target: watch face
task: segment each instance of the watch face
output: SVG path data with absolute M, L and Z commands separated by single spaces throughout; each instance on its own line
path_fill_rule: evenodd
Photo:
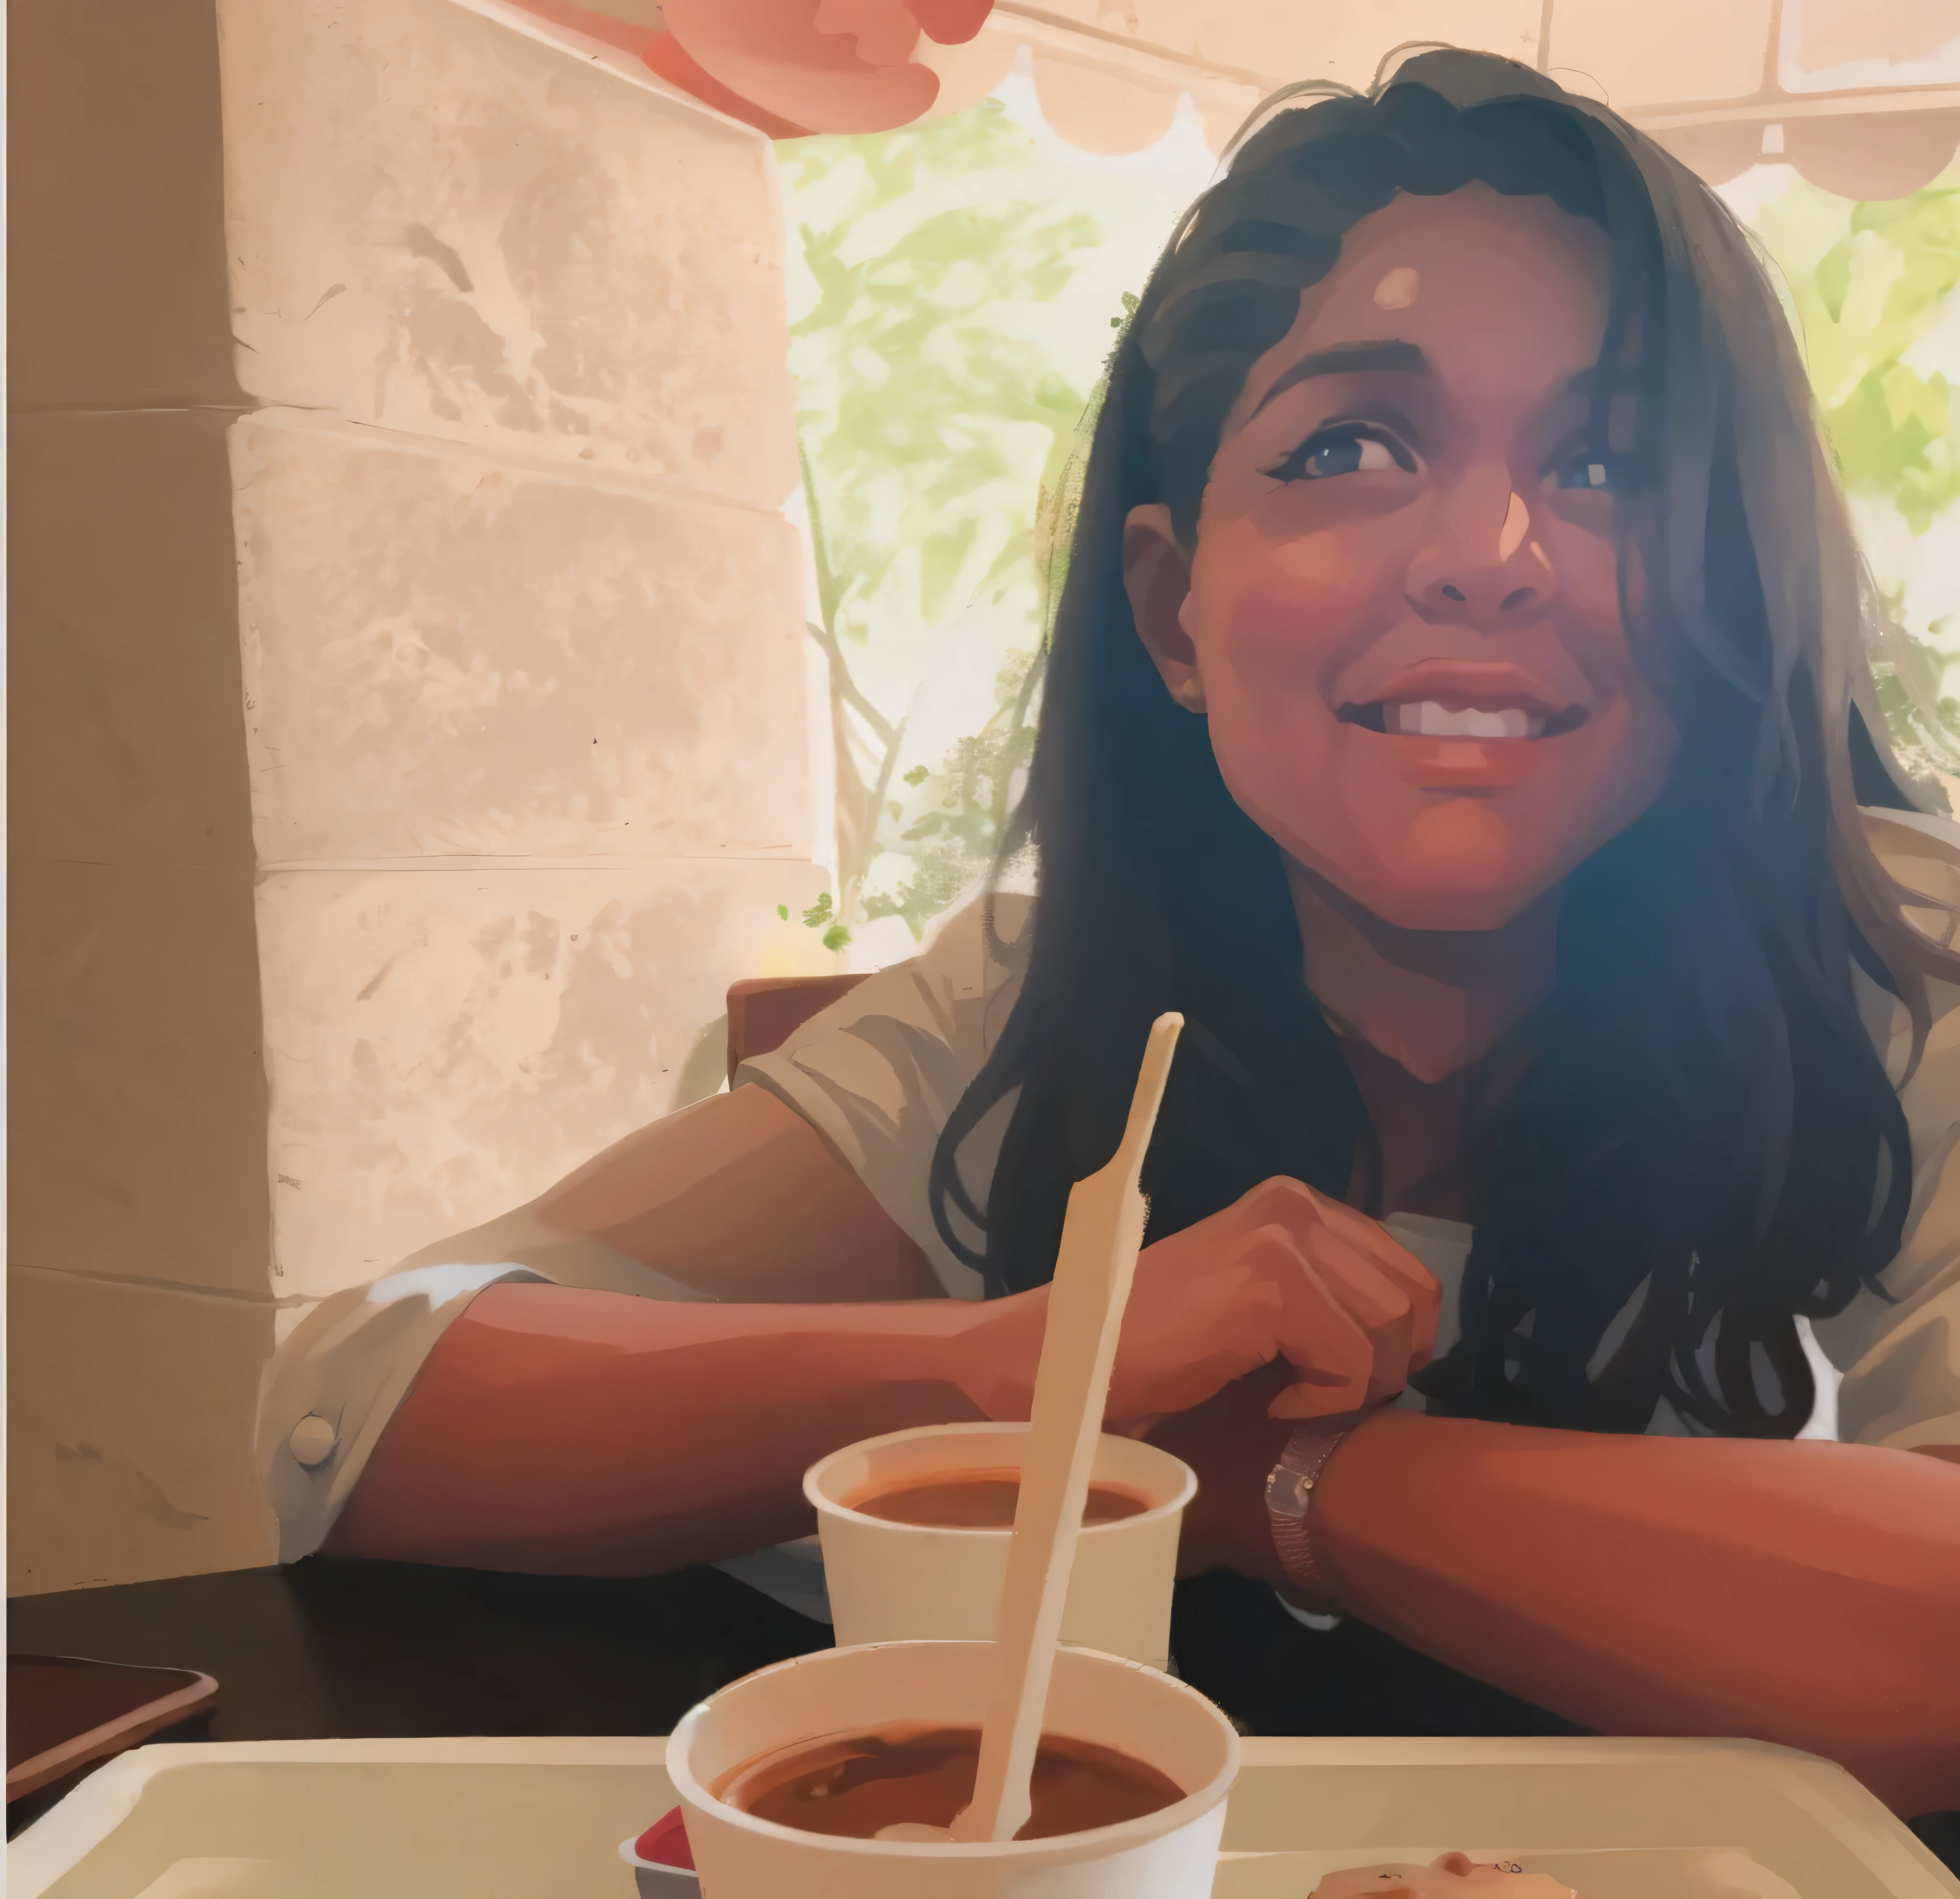
M 1303 1516 L 1309 1504 L 1313 1479 L 1283 1465 L 1274 1471 L 1268 1480 L 1267 1491 L 1268 1506 L 1276 1513 L 1285 1516 Z

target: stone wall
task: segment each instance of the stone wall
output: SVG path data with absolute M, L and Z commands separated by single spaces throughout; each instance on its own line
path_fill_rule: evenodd
M 262 1563 L 272 1539 L 249 1449 L 258 1380 L 275 1337 L 315 1298 L 514 1203 L 718 1076 L 720 995 L 825 882 L 813 838 L 800 552 L 781 509 L 796 479 L 773 154 L 758 134 L 448 0 L 21 0 L 10 11 L 13 462 L 10 1592 Z

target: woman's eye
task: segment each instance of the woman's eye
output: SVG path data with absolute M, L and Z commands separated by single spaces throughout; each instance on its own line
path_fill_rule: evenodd
M 1588 490 L 1621 495 L 1640 485 L 1639 466 L 1632 456 L 1585 450 L 1555 463 L 1546 472 L 1544 485 L 1547 489 Z
M 1414 455 L 1398 440 L 1384 431 L 1352 426 L 1321 430 L 1309 437 L 1279 465 L 1265 472 L 1269 478 L 1283 481 L 1316 480 L 1362 472 L 1382 471 L 1395 466 L 1413 474 L 1418 466 Z

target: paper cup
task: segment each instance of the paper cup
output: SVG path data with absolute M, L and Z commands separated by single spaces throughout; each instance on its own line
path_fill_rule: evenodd
M 1010 1528 L 940 1528 L 891 1522 L 851 1509 L 847 1500 L 873 1489 L 937 1481 L 968 1471 L 1020 1469 L 1028 1425 L 977 1423 L 923 1427 L 863 1441 L 838 1451 L 810 1468 L 804 1492 L 816 1508 L 836 1642 L 841 1646 L 887 1641 L 992 1640 L 1012 1535 Z M 1144 1495 L 1150 1506 L 1140 1514 L 1082 1530 L 1061 1624 L 1061 1640 L 1163 1668 L 1167 1662 L 1171 1604 L 1182 1512 L 1195 1492 L 1196 1478 L 1179 1458 L 1141 1442 L 1106 1433 L 1099 1439 L 1091 1478 Z
M 1239 1768 L 1239 1738 L 1220 1710 L 1179 1681 L 1123 1659 L 1074 1648 L 1058 1652 L 1044 1726 L 1048 1732 L 1115 1748 L 1156 1768 L 1190 1791 L 1182 1801 L 1139 1819 L 1045 1839 L 963 1844 L 849 1839 L 808 1833 L 759 1819 L 714 1798 L 709 1787 L 759 1757 L 806 1742 L 918 1721 L 978 1727 L 982 1719 L 996 1653 L 992 1643 L 915 1642 L 819 1651 L 759 1672 L 727 1687 L 685 1716 L 667 1744 L 666 1767 L 681 1802 L 705 1899 L 1206 1899 L 1213 1886 L 1227 1797 Z

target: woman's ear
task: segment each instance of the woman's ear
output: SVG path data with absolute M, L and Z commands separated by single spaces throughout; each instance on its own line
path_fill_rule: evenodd
M 1205 711 L 1205 698 L 1195 647 L 1182 621 L 1181 611 L 1189 594 L 1190 558 L 1178 542 L 1168 507 L 1160 503 L 1134 507 L 1126 518 L 1124 539 L 1124 579 L 1138 633 L 1174 699 L 1195 714 Z

